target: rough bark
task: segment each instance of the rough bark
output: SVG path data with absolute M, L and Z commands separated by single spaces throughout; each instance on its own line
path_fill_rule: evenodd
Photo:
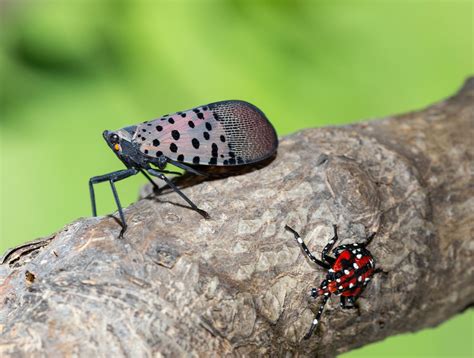
M 29 355 L 134 356 L 314 355 L 331 356 L 398 333 L 417 330 L 439 324 L 472 304 L 474 295 L 473 238 L 473 171 L 474 79 L 470 79 L 456 96 L 419 112 L 341 127 L 308 129 L 283 138 L 276 158 L 265 167 L 239 175 L 196 183 L 191 177 L 183 180 L 184 192 L 213 216 L 207 221 L 183 204 L 175 193 L 152 194 L 148 187 L 143 191 L 145 197 L 125 210 L 130 226 L 123 239 L 117 238 L 121 228 L 114 217 L 86 218 L 77 220 L 50 237 L 7 252 L 0 267 L 0 357 Z M 302 341 L 318 303 L 308 297 L 309 288 L 319 285 L 326 273 L 305 259 L 291 234 L 283 230 L 286 223 L 300 232 L 312 251 L 319 253 L 332 234 L 332 224 L 339 225 L 340 243 L 361 242 L 372 231 L 378 232 L 369 249 L 386 273 L 376 275 L 360 299 L 360 312 L 340 309 L 334 296 L 328 304 L 316 334 L 308 341 Z

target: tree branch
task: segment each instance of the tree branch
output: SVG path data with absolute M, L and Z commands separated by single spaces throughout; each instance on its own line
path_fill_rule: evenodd
M 342 127 L 308 129 L 283 138 L 276 159 L 263 168 L 241 175 L 195 183 L 195 178 L 184 178 L 181 182 L 187 195 L 213 217 L 208 220 L 186 207 L 175 193 L 151 194 L 148 186 L 144 191 L 145 197 L 125 210 L 130 226 L 123 239 L 118 239 L 120 227 L 114 217 L 78 219 L 52 236 L 6 252 L 0 267 L 0 356 L 24 356 L 44 352 L 47 356 L 77 353 L 83 356 L 112 355 L 214 356 L 235 355 L 277 355 L 292 354 L 331 356 L 398 333 L 417 330 L 438 324 L 472 304 L 474 295 L 472 174 L 473 169 L 474 79 L 470 79 L 456 96 L 419 112 Z M 369 247 L 377 262 L 388 273 L 376 275 L 360 299 L 360 314 L 353 310 L 341 310 L 336 299 L 331 299 L 314 336 L 308 341 L 301 341 L 310 324 L 318 303 L 308 297 L 309 289 L 318 285 L 326 273 L 305 259 L 291 234 L 283 229 L 286 223 L 298 230 L 313 252 L 320 252 L 332 234 L 332 224 L 338 224 L 340 243 L 361 242 L 371 232 L 378 232 Z

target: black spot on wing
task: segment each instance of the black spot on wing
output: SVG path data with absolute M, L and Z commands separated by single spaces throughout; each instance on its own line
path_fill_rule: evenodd
M 210 138 L 210 136 L 208 132 L 203 132 L 203 135 L 204 139 L 209 140 Z
M 178 130 L 173 130 L 171 133 L 172 136 L 174 140 L 179 140 L 180 136 L 180 134 Z
M 198 149 L 200 145 L 200 143 L 198 139 L 197 138 L 193 138 L 192 140 L 192 144 L 195 149 Z
M 212 157 L 217 158 L 218 156 L 218 147 L 216 143 L 212 143 L 212 147 L 211 145 L 212 150 L 211 153 Z
M 178 148 L 176 144 L 175 143 L 171 143 L 169 148 L 171 152 L 176 153 L 178 150 Z

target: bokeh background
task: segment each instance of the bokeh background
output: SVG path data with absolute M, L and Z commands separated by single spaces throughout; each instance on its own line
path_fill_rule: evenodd
M 87 185 L 89 177 L 120 169 L 121 164 L 103 141 L 101 134 L 104 129 L 115 129 L 172 112 L 223 99 L 245 99 L 261 107 L 282 135 L 307 127 L 337 125 L 419 109 L 454 93 L 467 76 L 474 73 L 473 34 L 474 5 L 472 1 L 406 1 L 402 0 L 342 1 L 189 1 L 9 0 L 0 0 L 0 119 L 1 161 L 0 250 L 53 232 L 78 217 L 91 215 Z M 473 357 L 473 314 L 471 309 L 434 329 L 399 336 L 347 353 L 344 357 L 414 356 Z M 134 201 L 144 178 L 137 176 L 119 184 L 120 195 L 125 206 Z M 108 185 L 98 185 L 97 192 L 100 214 L 107 214 L 115 209 Z

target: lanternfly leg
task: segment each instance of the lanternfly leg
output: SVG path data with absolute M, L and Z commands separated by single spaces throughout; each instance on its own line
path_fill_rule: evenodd
M 330 269 L 332 267 L 326 263 L 319 260 L 314 257 L 305 244 L 298 233 L 293 229 L 287 225 L 285 225 L 285 229 L 293 233 L 295 237 L 296 240 L 301 247 L 308 258 L 315 263 L 326 269 Z
M 170 180 L 164 175 L 160 172 L 156 170 L 152 169 L 148 169 L 148 173 L 159 178 L 163 180 L 179 195 L 196 211 L 201 214 L 204 218 L 208 219 L 210 217 L 208 213 L 207 212 L 203 210 L 198 208 L 191 200 L 174 185 L 171 180 Z
M 327 288 L 329 281 L 326 279 L 322 281 L 322 282 L 320 285 L 319 290 L 315 288 L 312 288 L 310 292 L 311 297 L 315 298 L 319 296 L 320 294 L 320 292 L 324 292 L 325 296 L 329 294 L 329 290 L 328 292 Z
M 329 295 L 323 295 L 322 302 L 319 308 L 318 312 L 315 316 L 312 323 L 310 328 L 308 332 L 304 337 L 304 339 L 309 339 L 314 331 L 318 324 L 324 308 L 329 298 Z
M 337 226 L 335 225 L 333 225 L 334 235 L 331 239 L 326 245 L 323 250 L 321 256 L 322 260 L 327 262 L 331 265 L 334 264 L 335 260 L 335 259 L 329 256 L 328 253 L 332 248 L 334 244 L 338 239 L 337 230 Z
M 208 177 L 208 174 L 201 172 L 197 170 L 192 167 L 187 165 L 180 162 L 175 161 L 168 158 L 167 161 L 168 162 L 179 168 L 180 168 L 188 172 L 192 173 L 196 175 Z
M 365 247 L 369 245 L 375 236 L 376 234 L 376 232 L 372 233 L 369 237 L 368 236 L 365 242 L 361 244 L 359 244 L 363 247 Z
M 351 296 L 347 297 L 345 296 L 341 296 L 340 299 L 340 304 L 343 309 L 353 309 L 357 308 L 356 304 L 355 302 L 358 297 L 358 294 L 357 297 Z M 350 306 L 348 304 L 349 302 Z M 347 302 L 346 300 L 347 298 Z
M 142 169 L 140 169 L 140 171 L 148 180 L 152 185 L 153 186 L 155 191 L 159 193 L 160 189 L 159 187 L 147 173 Z M 173 171 L 162 170 L 161 172 L 165 174 L 180 175 L 182 175 L 182 173 Z
M 159 187 L 153 180 L 144 170 L 140 169 L 140 171 L 147 179 L 152 185 L 154 189 L 154 190 L 158 192 L 160 189 Z
M 115 185 L 113 180 L 110 180 L 110 183 L 113 194 L 118 210 L 120 218 L 122 222 L 122 229 L 119 235 L 119 237 L 122 237 L 127 227 L 127 226 L 123 212 L 120 202 Z
M 161 170 L 162 173 L 167 174 L 180 176 L 184 174 L 183 173 L 175 171 Z
M 116 182 L 122 180 L 131 176 L 137 174 L 137 170 L 132 168 L 130 169 L 122 170 L 114 172 L 99 176 L 93 177 L 89 180 L 89 184 L 90 194 L 92 209 L 93 216 L 97 216 L 95 196 L 93 185 L 99 183 L 107 181 L 112 182 Z M 124 226 L 126 226 L 125 222 L 122 217 L 123 215 L 122 213 L 121 217 Z M 117 198 L 116 201 L 117 203 Z

